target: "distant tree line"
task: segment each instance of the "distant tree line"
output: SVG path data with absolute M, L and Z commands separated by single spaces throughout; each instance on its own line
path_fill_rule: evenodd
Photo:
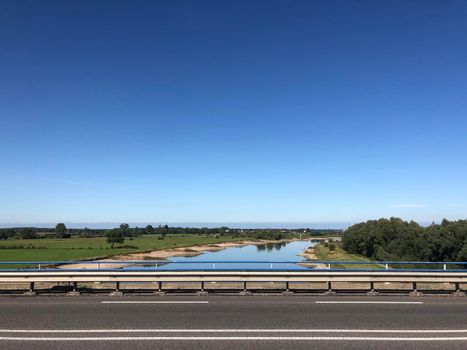
M 449 221 L 444 219 L 441 224 L 433 224 L 425 228 L 414 222 L 406 222 L 399 218 L 385 219 L 373 220 L 356 224 L 345 230 L 342 236 L 342 248 L 349 252 L 363 255 L 376 260 L 399 261 L 467 261 L 467 220 Z
M 166 225 L 160 225 L 156 226 L 148 225 L 145 227 L 131 227 L 127 224 L 121 224 L 118 228 L 110 229 L 69 228 L 63 223 L 59 223 L 53 228 L 17 227 L 0 229 L 0 239 L 16 238 L 29 239 L 57 238 L 64 239 L 72 237 L 107 237 L 110 235 L 128 237 L 137 237 L 143 235 L 158 235 L 163 238 L 169 235 L 200 235 L 233 236 L 260 239 L 278 240 L 282 239 L 291 234 L 302 234 L 305 236 L 317 236 L 340 235 L 341 230 L 325 229 L 311 229 L 307 228 L 293 229 L 248 229 L 230 228 L 225 226 L 213 228 L 173 227 Z

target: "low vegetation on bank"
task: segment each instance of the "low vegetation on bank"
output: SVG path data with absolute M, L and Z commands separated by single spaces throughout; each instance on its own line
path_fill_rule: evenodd
M 110 230 L 76 229 L 69 229 L 62 223 L 58 223 L 54 229 L 22 228 L 12 228 L 0 229 L 0 261 L 44 261 L 73 260 L 103 258 L 124 254 L 191 246 L 248 240 L 277 240 L 326 235 L 340 232 L 332 230 L 315 230 L 303 229 L 295 230 L 273 229 L 232 229 L 227 227 L 213 228 L 186 228 L 163 226 L 153 227 L 149 224 L 146 228 L 131 227 L 127 224 L 122 224 L 118 227 Z
M 101 258 L 122 254 L 153 250 L 157 250 L 206 244 L 210 244 L 243 240 L 241 237 L 225 236 L 221 237 L 211 236 L 186 235 L 166 236 L 162 240 L 160 235 L 143 235 L 136 237 L 128 237 L 123 244 L 115 244 L 113 249 L 108 242 L 106 237 L 100 237 L 84 238 L 74 237 L 67 239 L 52 238 L 27 240 L 19 239 L 11 239 L 0 242 L 0 261 L 59 261 Z
M 343 250 L 340 243 L 330 241 L 332 242 L 323 242 L 315 245 L 312 249 L 314 255 L 317 260 L 328 261 L 337 261 L 360 262 L 370 262 L 371 260 L 363 256 L 357 254 L 353 254 Z M 333 267 L 352 268 L 380 268 L 382 265 L 374 264 L 364 264 L 360 265 L 356 264 L 355 265 L 333 265 Z

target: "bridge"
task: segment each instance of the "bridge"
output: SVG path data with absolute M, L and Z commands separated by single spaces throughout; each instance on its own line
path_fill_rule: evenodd
M 392 261 L 372 262 L 318 261 L 202 261 L 176 262 L 146 260 L 142 261 L 44 261 L 0 262 L 0 293 L 9 293 L 23 289 L 26 294 L 34 296 L 38 292 L 59 290 L 68 292 L 68 295 L 78 295 L 84 292 L 89 293 L 108 290 L 114 295 L 122 295 L 124 290 L 130 292 L 163 294 L 173 292 L 196 292 L 201 295 L 209 293 L 224 292 L 236 292 L 246 295 L 256 292 L 281 292 L 285 294 L 302 293 L 319 293 L 332 294 L 344 292 L 363 292 L 373 296 L 382 293 L 406 292 L 414 296 L 430 293 L 450 293 L 457 296 L 464 296 L 467 288 L 467 262 L 396 262 Z M 38 284 L 46 285 L 48 288 L 37 288 Z M 17 288 L 1 288 L 12 285 Z
M 209 261 L 171 264 L 166 261 L 116 261 L 28 262 L 0 263 L 0 348 L 16 350 L 34 349 L 45 350 L 83 347 L 118 350 L 131 348 L 212 349 L 317 349 L 358 348 L 414 350 L 419 349 L 464 349 L 467 341 L 467 300 L 464 296 L 467 283 L 467 262 L 377 262 L 314 261 L 310 262 L 264 261 L 251 262 Z M 16 297 L 18 293 L 39 297 Z M 69 298 L 64 295 L 83 295 Z M 52 294 L 57 297 L 40 297 Z

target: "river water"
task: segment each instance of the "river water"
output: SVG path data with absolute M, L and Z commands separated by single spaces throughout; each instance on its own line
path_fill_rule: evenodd
M 167 260 L 171 262 L 157 268 L 162 269 L 168 269 L 185 270 L 198 269 L 208 270 L 212 269 L 221 270 L 236 270 L 241 269 L 246 270 L 250 269 L 254 270 L 259 269 L 308 269 L 295 263 L 307 260 L 304 257 L 296 255 L 304 252 L 305 249 L 315 245 L 316 241 L 292 241 L 294 242 L 272 243 L 257 245 L 249 245 L 241 247 L 229 247 L 219 251 L 207 252 L 191 257 L 173 257 Z

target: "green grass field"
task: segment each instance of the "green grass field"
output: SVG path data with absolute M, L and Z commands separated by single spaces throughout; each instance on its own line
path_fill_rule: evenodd
M 335 250 L 331 250 L 323 244 L 319 244 L 313 247 L 314 253 L 318 260 L 335 261 L 364 262 L 368 262 L 372 261 L 367 258 L 360 255 L 352 254 L 345 251 L 336 243 Z M 332 267 L 349 268 L 382 268 L 382 265 L 378 264 L 370 264 L 366 265 L 336 265 Z
M 0 241 L 0 261 L 59 261 L 102 258 L 120 254 L 152 250 L 157 250 L 169 248 L 180 247 L 244 240 L 244 237 L 240 237 L 222 236 L 218 238 L 211 236 L 185 235 L 167 236 L 163 239 L 158 239 L 159 235 L 145 235 L 131 239 L 126 239 L 123 246 L 117 246 L 112 250 L 105 237 L 85 238 L 51 239 L 53 238 L 28 240 L 18 239 L 11 239 Z M 15 247 L 24 246 L 24 249 L 7 249 Z

